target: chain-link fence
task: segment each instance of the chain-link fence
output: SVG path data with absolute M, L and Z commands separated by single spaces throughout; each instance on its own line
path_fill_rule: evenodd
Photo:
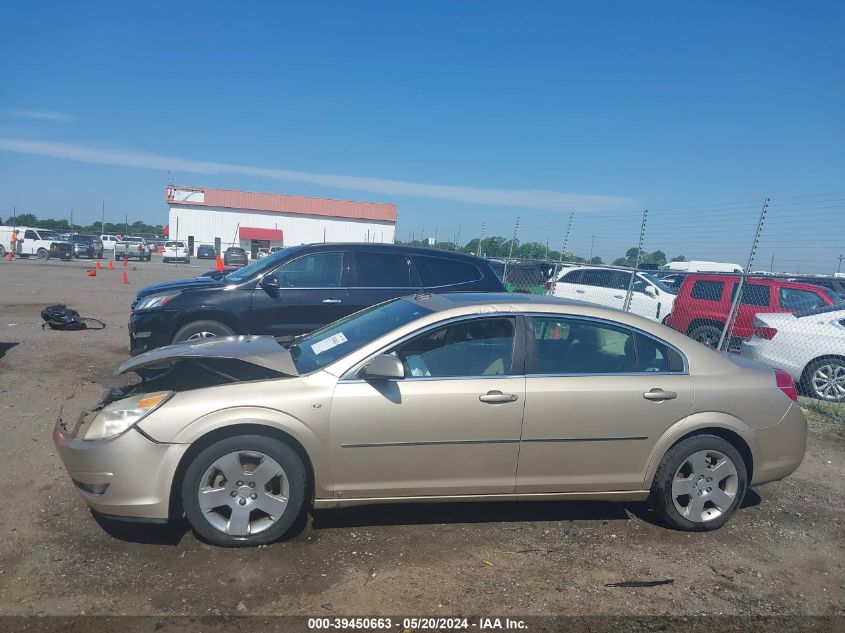
M 758 360 L 791 374 L 807 412 L 841 424 L 845 421 L 845 260 L 845 194 L 823 194 L 652 210 L 639 213 L 571 213 L 516 219 L 511 239 L 486 237 L 482 226 L 480 237 L 464 245 L 445 245 L 488 257 L 509 291 L 551 295 L 603 305 L 634 313 L 679 331 L 712 348 Z

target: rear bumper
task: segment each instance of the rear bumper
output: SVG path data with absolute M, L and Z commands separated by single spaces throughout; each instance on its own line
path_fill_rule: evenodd
M 804 458 L 806 447 L 807 427 L 806 418 L 797 403 L 793 402 L 779 423 L 773 426 L 761 429 L 754 429 L 741 434 L 751 448 L 754 456 L 754 470 L 751 485 L 757 485 L 785 478 L 793 473 L 800 465 Z
M 87 441 L 75 438 L 60 418 L 54 426 L 53 437 L 57 452 L 77 490 L 90 508 L 100 514 L 133 519 L 165 521 L 169 518 L 171 488 L 176 467 L 189 445 L 155 443 L 133 428 L 118 437 L 100 441 Z
M 130 318 L 128 326 L 130 343 L 129 347 L 130 355 L 134 356 L 150 350 L 169 345 L 175 332 L 175 324 L 179 311 L 159 310 L 149 312 L 133 313 Z

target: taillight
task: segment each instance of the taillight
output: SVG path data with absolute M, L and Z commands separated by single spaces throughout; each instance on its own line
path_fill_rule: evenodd
M 797 389 L 791 376 L 785 371 L 778 369 L 775 370 L 776 383 L 779 389 L 785 393 L 791 400 L 797 401 Z
M 767 327 L 754 327 L 754 334 L 759 337 L 768 340 L 772 340 L 777 333 L 777 328 Z

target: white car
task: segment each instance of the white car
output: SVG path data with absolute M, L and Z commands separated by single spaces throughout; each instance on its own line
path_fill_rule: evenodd
M 624 310 L 625 299 L 633 271 L 624 269 L 592 267 L 574 267 L 561 270 L 557 279 L 547 293 L 554 296 L 597 304 Z M 664 322 L 672 310 L 676 295 L 672 288 L 650 273 L 638 272 L 634 279 L 632 295 L 628 311 L 658 322 Z
M 186 263 L 190 263 L 190 259 L 187 247 L 183 241 L 167 241 L 164 246 L 163 261 L 164 263 L 168 263 L 172 261 L 182 261 Z
M 114 252 L 116 243 L 120 240 L 114 235 L 101 235 L 100 238 L 103 244 L 103 250 L 111 251 Z
M 754 321 L 754 336 L 742 344 L 742 355 L 765 363 L 788 372 L 807 395 L 824 400 L 836 402 L 845 402 L 845 303 L 794 313 L 761 313 L 756 315 Z

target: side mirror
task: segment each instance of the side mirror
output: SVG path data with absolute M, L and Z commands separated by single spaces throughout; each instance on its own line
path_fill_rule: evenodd
M 650 285 L 646 285 L 644 290 L 645 294 L 652 297 L 656 297 L 657 293 L 655 287 Z
M 366 380 L 375 380 L 402 379 L 406 376 L 403 364 L 397 357 L 387 354 L 380 354 L 372 359 L 361 371 L 361 377 Z
M 278 280 L 274 274 L 270 273 L 263 277 L 260 285 L 267 293 L 272 295 L 277 293 L 280 287 Z

